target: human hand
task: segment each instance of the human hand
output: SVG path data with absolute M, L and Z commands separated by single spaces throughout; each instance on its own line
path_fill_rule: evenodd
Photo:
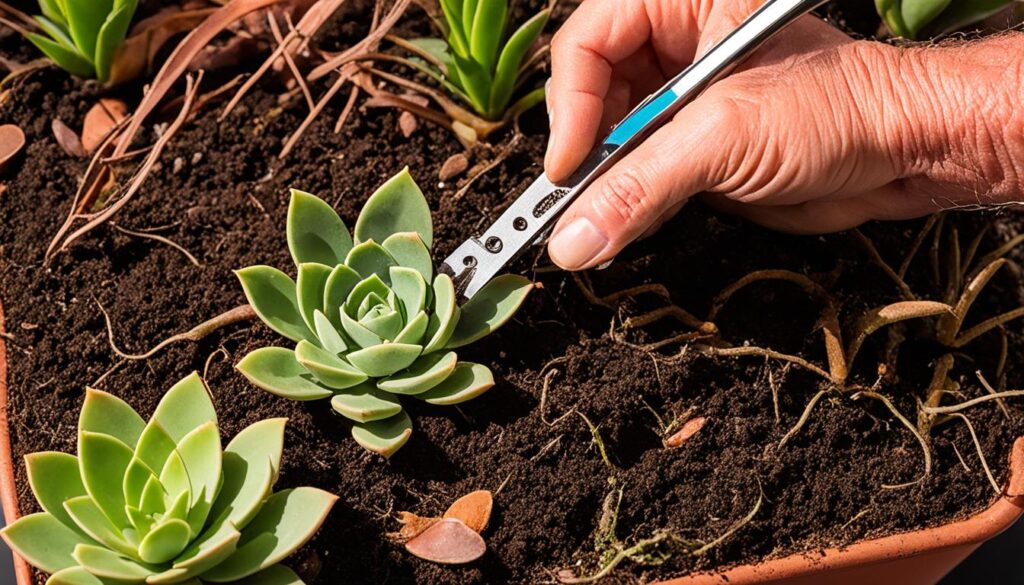
M 771 40 L 733 74 L 715 84 L 588 188 L 557 223 L 548 247 L 552 261 L 569 270 L 589 268 L 613 258 L 628 242 L 654 231 L 693 195 L 703 193 L 711 204 L 773 228 L 798 233 L 836 232 L 873 219 L 906 219 L 956 205 L 1020 200 L 1024 173 L 1024 122 L 1015 105 L 1022 86 L 1021 34 L 950 48 L 898 48 L 873 41 L 856 41 L 816 17 L 805 16 Z M 552 130 L 544 168 L 553 182 L 566 179 L 610 126 L 734 28 L 760 4 L 758 0 L 586 0 L 559 31 L 552 44 L 552 75 L 548 96 Z

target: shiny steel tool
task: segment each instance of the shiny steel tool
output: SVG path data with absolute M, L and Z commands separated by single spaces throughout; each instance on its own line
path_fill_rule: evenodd
M 736 29 L 663 87 L 648 97 L 614 128 L 597 148 L 592 151 L 573 175 L 561 184 L 554 184 L 543 174 L 513 202 L 511 206 L 481 235 L 463 242 L 443 263 L 440 270 L 452 277 L 459 295 L 470 298 L 528 247 L 532 243 L 543 243 L 556 220 L 572 201 L 597 178 L 669 120 L 687 103 L 691 101 L 710 85 L 727 74 L 771 37 L 802 15 L 822 4 L 827 0 L 768 0 Z

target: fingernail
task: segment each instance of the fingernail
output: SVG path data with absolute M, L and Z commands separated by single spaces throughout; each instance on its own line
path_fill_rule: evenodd
M 550 92 L 551 78 L 548 78 L 544 85 L 545 93 L 545 99 L 548 117 L 549 119 L 549 126 L 553 119 L 553 108 L 550 97 Z
M 562 229 L 555 233 L 548 246 L 549 255 L 556 264 L 566 269 L 573 270 L 584 268 L 589 265 L 591 261 L 604 251 L 608 244 L 608 239 L 587 217 L 579 217 Z

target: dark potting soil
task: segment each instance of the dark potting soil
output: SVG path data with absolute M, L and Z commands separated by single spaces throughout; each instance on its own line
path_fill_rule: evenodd
M 511 324 L 460 355 L 493 368 L 498 385 L 481 398 L 452 409 L 406 402 L 416 424 L 412 440 L 388 462 L 365 452 L 349 438 L 348 425 L 323 402 L 295 404 L 251 387 L 231 366 L 250 350 L 283 341 L 258 322 L 228 327 L 197 343 L 178 343 L 148 360 L 122 363 L 109 347 L 100 306 L 109 311 L 117 346 L 134 353 L 245 302 L 232 270 L 259 262 L 291 269 L 283 231 L 289 186 L 311 191 L 332 202 L 351 226 L 362 203 L 381 182 L 408 164 L 430 201 L 434 214 L 437 259 L 491 221 L 539 171 L 547 130 L 538 111 L 523 120 L 524 135 L 508 158 L 457 199 L 458 184 L 437 182 L 438 167 L 461 148 L 449 134 L 425 122 L 406 140 L 391 110 L 358 110 L 340 135 L 331 131 L 344 99 L 329 105 L 286 161 L 276 159 L 284 141 L 306 113 L 301 102 L 279 107 L 275 85 L 263 83 L 224 124 L 210 108 L 182 128 L 139 194 L 113 220 L 119 227 L 155 231 L 195 254 L 199 267 L 165 244 L 128 235 L 106 224 L 42 266 L 43 251 L 63 220 L 87 161 L 68 157 L 52 139 L 50 119 L 80 120 L 102 91 L 49 68 L 16 83 L 0 112 L 0 123 L 17 123 L 30 140 L 22 159 L 0 181 L 0 295 L 6 315 L 10 428 L 22 514 L 37 511 L 19 457 L 39 450 L 75 451 L 75 430 L 84 388 L 118 365 L 100 384 L 148 415 L 166 389 L 193 370 L 206 371 L 225 439 L 263 417 L 289 416 L 280 488 L 315 485 L 341 497 L 319 535 L 287 562 L 309 583 L 526 583 L 550 581 L 561 568 L 589 575 L 599 564 L 595 543 L 607 495 L 622 493 L 616 536 L 627 544 L 666 530 L 686 540 L 708 542 L 720 536 L 764 499 L 754 519 L 700 558 L 678 550 L 659 567 L 623 563 L 609 582 L 645 581 L 769 558 L 942 523 L 978 512 L 994 499 L 965 426 L 955 422 L 933 432 L 934 466 L 928 479 L 904 490 L 880 486 L 914 480 L 924 463 L 917 441 L 881 405 L 831 393 L 822 400 L 801 432 L 780 449 L 778 443 L 826 381 L 798 367 L 759 357 L 721 358 L 673 343 L 653 353 L 637 347 L 689 330 L 670 319 L 624 331 L 624 320 L 670 304 L 657 295 L 640 295 L 613 309 L 589 303 L 572 276 L 549 269 L 539 253 L 516 266 L 542 284 Z M 720 289 L 755 269 L 790 269 L 810 276 L 830 289 L 847 330 L 864 310 L 899 300 L 898 290 L 847 233 L 813 238 L 780 235 L 711 211 L 696 201 L 655 236 L 629 248 L 609 269 L 588 275 L 599 295 L 651 282 L 665 285 L 673 303 L 703 317 Z M 815 304 L 790 283 L 758 283 L 737 294 L 717 320 L 724 342 L 765 347 L 826 364 Z M 467 567 L 442 567 L 415 559 L 386 539 L 399 510 L 437 516 L 456 498 L 477 488 L 497 494 L 485 558 Z M 882 360 L 891 365 L 879 388 L 910 419 L 942 349 L 919 339 L 929 321 L 882 330 L 870 337 L 850 379 L 870 386 Z M 1013 438 L 1024 433 L 1021 405 L 1008 402 L 1009 418 L 991 401 L 968 412 L 996 477 L 1005 482 L 1007 457 Z M 964 245 L 987 223 L 980 251 L 991 251 L 1024 229 L 1019 213 L 947 215 Z M 982 394 L 974 370 L 995 376 L 1001 336 L 991 332 L 958 352 L 955 374 L 964 397 Z M 1024 304 L 1016 269 L 999 273 L 972 309 L 970 324 Z M 864 226 L 885 259 L 898 266 L 924 221 Z M 708 419 L 703 429 L 677 450 L 662 447 L 662 424 L 697 416 Z M 1024 386 L 1022 325 L 1006 326 L 1009 349 L 1005 388 Z M 907 277 L 922 298 L 942 298 L 929 267 L 930 238 Z M 365 6 L 356 2 L 340 19 L 366 19 Z M 908 339 L 886 359 L 885 345 L 899 333 Z M 606 464 L 584 417 L 595 424 L 608 459 Z

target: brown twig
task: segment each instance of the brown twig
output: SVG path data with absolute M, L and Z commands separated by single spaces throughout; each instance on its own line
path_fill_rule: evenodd
M 110 222 L 111 227 L 127 235 L 153 240 L 169 246 L 182 253 L 194 266 L 198 267 L 202 266 L 198 259 L 186 249 L 180 245 L 166 237 L 151 233 L 137 231 L 125 228 L 113 222 Z
M 114 340 L 113 329 L 108 313 L 97 299 L 96 302 L 105 320 L 109 345 L 114 353 L 124 360 L 133 361 L 148 359 L 170 345 L 180 341 L 198 341 L 223 327 L 254 319 L 257 315 L 251 305 L 242 305 L 210 319 L 185 332 L 174 335 L 160 342 L 142 354 L 129 354 L 118 348 Z

